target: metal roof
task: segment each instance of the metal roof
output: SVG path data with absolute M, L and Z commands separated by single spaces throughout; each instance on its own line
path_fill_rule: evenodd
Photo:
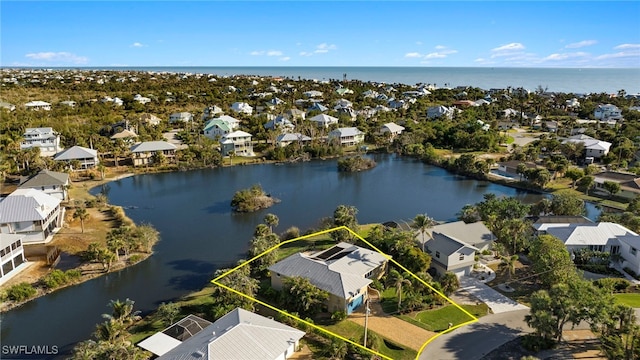
M 24 238 L 26 236 L 23 234 L 10 234 L 0 233 L 0 248 L 5 248 L 10 245 L 19 240 Z
M 44 220 L 60 205 L 61 200 L 36 189 L 28 188 L 16 190 L 0 202 L 0 224 L 8 223 L 34 221 L 39 221 Z
M 176 146 L 170 143 L 163 141 L 151 141 L 147 142 L 136 144 L 131 147 L 131 152 L 135 153 L 144 152 L 150 152 L 170 150 L 176 150 L 177 148 Z
M 74 146 L 61 152 L 57 154 L 54 158 L 54 160 L 70 160 L 92 158 L 97 158 L 97 152 L 96 150 L 83 147 L 79 146 Z
M 561 240 L 566 246 L 571 246 L 607 245 L 612 241 L 620 237 L 634 236 L 638 238 L 638 235 L 625 227 L 618 224 L 607 222 L 601 222 L 597 224 L 546 224 L 538 230 L 544 230 L 549 234 L 554 236 Z

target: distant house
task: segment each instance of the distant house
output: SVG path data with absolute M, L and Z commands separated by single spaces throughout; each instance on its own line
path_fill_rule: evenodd
M 224 136 L 220 139 L 221 147 L 221 152 L 223 156 L 228 156 L 232 153 L 237 156 L 254 156 L 252 141 L 252 135 L 246 132 L 242 131 L 235 131 Z
M 96 150 L 83 147 L 79 146 L 74 146 L 59 153 L 54 156 L 54 160 L 59 161 L 64 161 L 71 165 L 74 160 L 78 160 L 80 164 L 78 169 L 72 169 L 75 170 L 81 170 L 93 168 L 99 164 L 99 159 Z
M 61 205 L 61 200 L 53 196 L 47 194 L 39 190 L 28 188 L 22 188 L 14 191 L 0 202 L 0 233 L 7 234 L 19 234 L 24 235 L 22 242 L 24 244 L 41 244 L 48 243 L 53 238 L 53 234 L 59 230 L 63 224 L 65 210 Z
M 429 253 L 432 257 L 431 266 L 440 276 L 448 272 L 452 272 L 458 277 L 470 274 L 475 263 L 475 254 L 479 249 L 460 240 L 450 236 L 437 232 L 432 232 L 432 237 L 425 242 L 425 251 Z
M 427 229 L 425 241 L 434 233 L 440 233 L 447 236 L 450 236 L 476 248 L 481 251 L 490 249 L 491 246 L 496 238 L 494 234 L 488 229 L 482 221 L 478 221 L 473 223 L 465 223 L 464 220 L 436 225 Z M 419 242 L 421 242 L 420 234 L 418 236 Z
M 24 235 L 20 234 L 8 234 L 0 233 L 0 285 L 19 273 L 22 270 L 27 266 L 19 266 L 26 263 L 26 259 L 24 253 L 23 243 Z
M 154 115 L 150 114 L 144 114 L 140 116 L 140 120 L 145 123 L 155 126 L 155 125 L 159 125 L 162 120 L 158 117 Z
M 137 140 L 135 140 L 138 136 L 134 131 L 126 129 L 123 129 L 123 130 L 115 134 L 110 137 L 111 140 L 121 140 L 128 144 L 132 144 Z
M 67 106 L 71 108 L 75 108 L 76 104 L 77 105 L 75 101 L 74 101 L 66 100 L 68 101 L 63 101 L 59 103 L 62 105 L 63 105 Z
M 70 183 L 69 180 L 69 174 L 65 173 L 49 171 L 45 169 L 33 176 L 28 178 L 22 179 L 18 187 L 21 188 L 30 188 L 39 190 L 62 201 L 64 201 L 68 199 L 67 189 Z
M 329 298 L 326 302 L 329 312 L 344 311 L 349 314 L 362 305 L 368 297 L 368 286 L 372 283 L 372 279 L 380 279 L 386 271 L 388 259 L 380 253 L 350 244 L 342 242 L 326 250 L 312 253 L 296 253 L 269 267 L 272 287 L 278 290 L 283 289 L 283 278 L 303 277 L 316 287 L 329 293 Z
M 252 107 L 248 104 L 244 102 L 236 102 L 232 104 L 231 108 L 234 112 L 248 114 L 246 115 L 251 115 L 253 112 L 253 107 Z
M 277 145 L 281 147 L 285 147 L 293 143 L 298 143 L 303 144 L 309 143 L 312 139 L 305 135 L 298 133 L 286 133 L 278 136 L 276 140 Z
M 16 110 L 16 106 L 10 103 L 2 101 L 0 101 L 0 108 L 4 109 L 11 112 Z
M 205 121 L 213 118 L 217 115 L 223 113 L 223 110 L 219 107 L 214 105 L 212 106 L 205 107 L 204 112 L 203 110 L 202 120 Z
M 146 104 L 152 101 L 151 100 L 151 99 L 147 97 L 141 96 L 140 94 L 136 94 L 133 98 L 133 100 L 138 102 L 141 104 Z
M 616 106 L 612 104 L 599 104 L 594 111 L 594 118 L 601 120 L 610 120 L 608 119 L 617 120 L 622 120 L 622 115 L 621 110 Z
M 447 106 L 439 105 L 441 106 L 436 106 L 430 107 L 427 109 L 427 113 L 426 115 L 427 119 L 447 118 L 450 119 L 453 117 L 454 110 L 455 109 L 446 107 Z
M 299 120 L 304 120 L 306 117 L 306 113 L 303 111 L 294 108 L 286 111 L 285 112 L 284 116 L 290 120 L 294 121 Z
M 206 122 L 204 126 L 203 132 L 206 137 L 211 139 L 216 140 L 232 132 L 232 130 L 228 123 L 223 120 L 219 119 L 211 119 Z
M 357 128 L 353 127 L 349 127 L 347 128 L 339 128 L 334 130 L 329 133 L 328 137 L 329 141 L 339 141 L 340 145 L 345 146 L 351 146 L 356 145 L 364 141 L 365 134 Z
M 279 116 L 274 119 L 270 120 L 263 125 L 266 130 L 277 130 L 281 132 L 290 132 L 295 129 L 295 125 L 291 121 L 286 118 L 282 116 Z
M 500 176 L 513 177 L 519 177 L 523 176 L 518 171 L 518 166 L 523 163 L 527 169 L 534 169 L 538 167 L 535 163 L 519 161 L 520 160 L 510 160 L 503 162 L 498 162 L 498 169 L 493 172 Z
M 331 125 L 336 124 L 338 124 L 338 119 L 334 117 L 324 114 L 320 114 L 308 119 L 312 122 L 315 123 L 318 127 L 322 127 L 327 128 Z
M 389 134 L 389 138 L 391 142 L 392 141 L 398 136 L 402 134 L 402 132 L 406 129 L 403 127 L 392 122 L 390 123 L 385 123 L 385 124 L 381 126 L 380 131 L 381 134 Z
M 193 119 L 193 114 L 192 114 L 188 112 L 180 112 L 178 113 L 174 113 L 170 115 L 169 119 L 169 123 L 172 124 L 180 122 L 188 123 L 192 121 Z
M 629 173 L 613 171 L 605 171 L 594 175 L 595 188 L 604 191 L 604 183 L 608 181 L 618 183 L 620 186 L 620 191 L 614 195 L 629 199 L 633 199 L 639 195 L 640 195 L 640 177 L 633 173 Z
M 171 162 L 175 157 L 177 147 L 170 143 L 163 141 L 149 141 L 136 144 L 131 147 L 130 150 L 132 154 L 132 161 L 134 166 L 152 164 L 154 160 L 154 156 L 157 154 L 161 154 Z
M 583 143 L 585 148 L 585 157 L 592 157 L 598 159 L 604 156 L 608 153 L 610 148 L 612 144 L 608 142 L 595 139 L 587 135 L 581 134 L 577 135 L 571 136 L 564 141 L 564 143 L 570 142 L 577 143 Z
M 319 91 L 311 90 L 303 93 L 304 96 L 308 98 L 322 97 L 323 95 L 323 93 Z
M 320 103 L 313 103 L 307 110 L 307 112 L 317 111 L 320 112 L 324 112 L 328 110 L 328 107 L 325 106 Z
M 60 144 L 60 135 L 54 131 L 51 127 L 45 127 L 43 128 L 26 128 L 25 132 L 23 135 L 23 140 L 20 145 L 21 150 L 28 149 L 35 147 L 39 147 L 41 156 L 52 156 L 63 150 Z
M 30 101 L 24 105 L 27 109 L 34 110 L 41 110 L 50 111 L 51 109 L 51 104 L 43 101 Z
M 292 357 L 299 345 L 299 341 L 306 333 L 266 317 L 250 312 L 241 308 L 236 308 L 213 323 L 205 324 L 209 322 L 192 315 L 138 343 L 140 347 L 157 355 L 159 360 L 192 359 L 235 359 L 239 360 L 250 359 L 265 359 L 282 360 Z

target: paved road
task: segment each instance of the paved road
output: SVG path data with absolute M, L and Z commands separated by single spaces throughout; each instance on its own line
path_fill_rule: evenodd
M 426 346 L 419 358 L 423 360 L 451 360 L 455 359 L 468 360 L 478 360 L 495 349 L 519 336 L 533 331 L 526 324 L 524 320 L 525 315 L 529 313 L 529 310 L 518 310 L 494 314 L 480 318 L 478 322 L 459 328 L 449 333 L 439 336 Z

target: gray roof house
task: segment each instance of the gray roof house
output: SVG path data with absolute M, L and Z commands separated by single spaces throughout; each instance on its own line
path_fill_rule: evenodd
M 431 255 L 432 259 L 431 266 L 438 274 L 442 275 L 447 272 L 451 272 L 459 277 L 464 275 L 469 276 L 475 263 L 475 252 L 480 250 L 479 249 L 451 236 L 436 232 L 433 232 L 431 238 L 425 242 L 425 251 Z
M 59 152 L 63 149 L 60 144 L 60 135 L 54 131 L 51 127 L 42 127 L 40 128 L 26 128 L 25 132 L 23 135 L 23 140 L 20 145 L 20 150 L 36 147 L 40 148 L 40 156 L 52 156 Z
M 379 130 L 381 134 L 389 134 L 391 142 L 396 137 L 400 135 L 405 129 L 405 128 L 392 122 L 390 123 L 385 123 L 385 124 L 381 126 L 380 130 Z
M 220 359 L 231 360 L 260 359 L 271 359 L 275 360 L 286 359 L 292 356 L 298 347 L 299 341 L 306 333 L 266 317 L 256 314 L 240 308 L 236 308 L 213 323 L 201 329 L 206 321 L 196 317 L 180 320 L 185 321 L 197 332 L 193 335 L 181 341 L 167 334 L 170 328 L 156 334 L 140 342 L 138 346 L 150 351 L 159 356 L 159 360 L 197 359 L 195 358 L 214 360 Z
M 12 193 L 0 202 L 0 233 L 11 234 L 20 234 L 24 235 L 23 244 L 41 244 L 48 243 L 52 238 L 54 233 L 58 231 L 63 224 L 64 216 L 64 207 L 60 206 L 61 200 L 36 189 L 17 189 Z
M 31 177 L 22 179 L 19 185 L 19 188 L 30 188 L 40 190 L 47 194 L 55 197 L 63 201 L 67 200 L 68 196 L 67 192 L 67 188 L 70 184 L 69 179 L 69 174 L 65 173 L 51 171 L 44 169 L 37 174 Z
M 190 122 L 193 120 L 193 116 L 194 115 L 189 112 L 178 112 L 180 113 L 175 113 L 171 114 L 169 118 L 169 122 L 170 124 L 178 122 Z
M 321 127 L 328 128 L 330 125 L 338 123 L 338 119 L 332 116 L 324 114 L 320 114 L 308 119 L 311 121 L 315 123 L 319 127 Z
M 284 133 L 286 134 L 282 134 L 277 137 L 276 142 L 280 147 L 284 147 L 290 145 L 291 143 L 298 142 L 302 144 L 304 144 L 309 143 L 312 139 L 308 136 L 304 135 L 300 133 Z
M 175 159 L 176 146 L 170 143 L 163 141 L 147 141 L 149 142 L 144 142 L 133 145 L 130 149 L 132 156 L 133 165 L 136 166 L 153 163 L 153 156 L 157 153 L 163 153 L 161 154 L 170 160 Z
M 356 145 L 364 141 L 365 134 L 357 128 L 353 127 L 346 128 L 339 128 L 332 131 L 328 134 L 329 141 L 339 141 L 340 145 L 345 146 L 351 146 Z
M 252 140 L 252 135 L 246 132 L 238 130 L 228 134 L 224 135 L 220 140 L 221 148 L 221 152 L 223 156 L 229 156 L 229 154 L 233 152 L 237 156 L 254 156 Z
M 298 277 L 306 278 L 315 286 L 329 293 L 329 298 L 326 302 L 329 312 L 344 311 L 349 314 L 365 302 L 368 296 L 367 289 L 372 280 L 380 278 L 386 270 L 388 258 L 381 253 L 346 243 L 342 242 L 328 249 L 313 253 L 299 253 L 292 255 L 269 267 L 272 287 L 278 290 L 283 289 L 283 278 Z
M 83 147 L 79 146 L 74 146 L 59 153 L 54 156 L 54 160 L 59 161 L 64 161 L 70 163 L 75 160 L 77 160 L 81 163 L 79 169 L 75 169 L 73 170 L 88 169 L 93 168 L 99 164 L 99 159 L 96 150 Z
M 451 119 L 455 110 L 454 108 L 449 108 L 445 106 L 441 105 L 440 106 L 436 106 L 430 107 L 427 109 L 427 113 L 426 115 L 427 119 L 433 119 L 440 118 L 442 117 Z
M 562 143 L 583 143 L 585 148 L 585 157 L 592 157 L 598 159 L 602 157 L 608 153 L 610 148 L 612 144 L 608 142 L 596 139 L 584 134 L 577 135 L 571 136 Z
M 427 229 L 426 233 L 430 236 L 434 233 L 440 233 L 457 239 L 480 250 L 488 250 L 493 242 L 496 238 L 494 234 L 488 229 L 482 221 L 478 221 L 473 223 L 465 223 L 464 220 L 436 225 Z

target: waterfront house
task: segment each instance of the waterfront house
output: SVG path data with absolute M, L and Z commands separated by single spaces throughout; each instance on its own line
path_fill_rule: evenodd
M 620 191 L 614 195 L 631 200 L 640 195 L 640 177 L 633 173 L 622 172 L 618 171 L 604 171 L 594 175 L 594 184 L 595 188 L 605 192 L 604 185 L 605 181 L 618 183 L 620 186 Z
M 206 122 L 204 126 L 203 132 L 206 137 L 213 140 L 217 140 L 223 136 L 228 134 L 232 131 L 230 126 L 226 121 L 219 119 L 211 119 Z
M 271 274 L 271 286 L 277 290 L 283 289 L 283 278 L 300 277 L 308 279 L 311 284 L 329 293 L 329 298 L 325 303 L 329 312 L 344 311 L 349 314 L 363 304 L 368 297 L 368 286 L 376 279 L 380 279 L 386 271 L 388 259 L 381 253 L 343 242 L 328 249 L 316 252 L 298 253 L 292 255 L 269 267 Z
M 335 141 L 340 143 L 341 146 L 353 146 L 358 144 L 364 141 L 365 134 L 357 128 L 353 127 L 348 127 L 346 128 L 339 128 L 332 131 L 328 134 L 328 138 L 329 142 Z
M 41 156 L 52 156 L 63 150 L 60 144 L 60 135 L 54 131 L 51 127 L 43 127 L 41 128 L 26 128 L 20 147 L 21 150 L 29 149 L 35 147 L 39 147 Z
M 458 277 L 470 275 L 475 263 L 475 254 L 479 249 L 462 241 L 452 236 L 433 231 L 429 239 L 425 243 L 425 251 L 432 256 L 431 267 L 438 275 L 443 275 L 447 272 L 452 272 Z
M 585 148 L 585 157 L 592 157 L 596 159 L 599 159 L 607 154 L 612 144 L 608 142 L 596 139 L 584 134 L 580 134 L 571 136 L 564 141 L 564 143 L 572 142 L 573 143 L 583 143 Z
M 338 124 L 338 119 L 332 116 L 324 114 L 319 114 L 309 119 L 310 121 L 314 123 L 319 127 L 330 128 L 328 127 L 334 124 Z
M 53 234 L 59 230 L 63 224 L 65 210 L 61 205 L 61 200 L 53 196 L 47 194 L 39 190 L 28 188 L 22 188 L 14 191 L 0 202 L 0 233 L 9 234 L 19 234 L 24 235 L 22 242 L 24 244 L 41 244 L 48 243 L 53 238 Z
M 70 186 L 69 178 L 69 174 L 65 173 L 51 171 L 44 169 L 32 177 L 21 179 L 18 188 L 30 188 L 40 190 L 47 194 L 57 198 L 62 201 L 68 200 L 67 188 Z
M 286 133 L 278 136 L 276 140 L 276 144 L 280 147 L 285 147 L 293 143 L 298 143 L 302 145 L 309 143 L 312 139 L 308 136 L 298 133 Z
M 249 115 L 253 114 L 253 107 L 252 107 L 248 104 L 244 102 L 236 102 L 232 104 L 231 109 L 232 110 L 237 113 L 243 113 Z
M 41 110 L 50 111 L 51 109 L 51 104 L 43 101 L 30 101 L 24 105 L 26 109 L 35 110 Z
M 132 161 L 134 166 L 146 165 L 154 163 L 154 156 L 160 154 L 166 158 L 170 162 L 174 161 L 177 147 L 170 143 L 163 141 L 149 141 L 147 142 L 143 142 L 133 145 L 130 150 L 132 154 Z
M 406 129 L 403 127 L 392 122 L 390 123 L 385 123 L 385 124 L 381 126 L 380 131 L 381 134 L 388 134 L 390 142 L 391 142 L 398 136 L 402 134 L 402 132 Z
M 510 161 L 498 162 L 498 169 L 492 172 L 498 175 L 506 177 L 522 179 L 520 178 L 524 175 L 518 172 L 518 167 L 520 164 L 524 164 L 526 169 L 535 169 L 539 167 L 536 164 L 531 162 L 525 162 L 517 160 L 508 160 Z
M 26 260 L 24 253 L 23 242 L 25 235 L 21 234 L 8 234 L 0 233 L 0 285 L 7 281 L 11 278 L 16 275 L 26 267 Z M 23 264 L 25 264 L 25 266 L 19 266 Z
M 459 240 L 478 249 L 479 251 L 488 250 L 490 249 L 496 237 L 486 226 L 482 221 L 479 221 L 471 223 L 465 223 L 464 220 L 436 225 L 427 229 L 425 241 L 435 233 L 439 233 Z M 418 243 L 423 242 L 418 233 Z
M 184 123 L 188 123 L 192 121 L 193 120 L 193 116 L 194 115 L 189 112 L 177 112 L 179 113 L 174 113 L 170 115 L 169 119 L 169 123 L 172 124 L 180 122 Z
M 212 323 L 192 315 L 185 318 L 161 332 L 155 334 L 139 343 L 138 346 L 157 355 L 159 360 L 190 359 L 256 359 L 283 360 L 292 356 L 299 347 L 299 341 L 306 333 L 271 319 L 240 308 L 236 308 Z
M 232 153 L 236 156 L 254 156 L 252 141 L 252 135 L 246 132 L 242 131 L 235 131 L 225 135 L 220 139 L 221 147 L 221 152 L 223 156 L 228 156 Z
M 71 170 L 81 170 L 93 168 L 99 164 L 99 159 L 96 150 L 83 147 L 79 146 L 74 146 L 59 153 L 54 156 L 54 160 L 59 161 L 63 161 L 67 162 L 70 166 L 74 160 L 79 160 L 79 168 Z

